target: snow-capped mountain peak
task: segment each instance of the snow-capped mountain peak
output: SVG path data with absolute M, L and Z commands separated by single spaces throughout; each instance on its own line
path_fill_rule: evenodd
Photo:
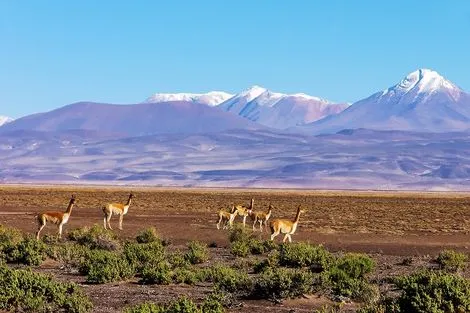
M 245 98 L 247 103 L 248 102 L 249 102 L 261 95 L 263 93 L 269 90 L 267 90 L 267 89 L 257 85 L 255 85 L 243 91 L 237 95 L 240 98 Z
M 0 126 L 4 125 L 5 124 L 13 121 L 13 119 L 9 117 L 5 116 L 0 116 Z
M 143 102 L 148 103 L 156 103 L 174 101 L 180 101 L 197 102 L 211 106 L 215 106 L 234 96 L 233 95 L 225 92 L 219 91 L 212 91 L 207 93 L 202 94 L 196 93 L 157 93 L 148 98 Z
M 410 73 L 396 85 L 383 91 L 383 96 L 391 92 L 398 93 L 409 93 L 413 92 L 415 94 L 429 94 L 440 91 L 446 91 L 455 94 L 461 91 L 461 89 L 446 79 L 437 72 L 430 69 L 419 69 Z

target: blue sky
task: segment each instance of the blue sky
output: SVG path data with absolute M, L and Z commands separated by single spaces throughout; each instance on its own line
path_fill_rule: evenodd
M 280 92 L 290 93 L 303 92 L 335 101 L 353 102 L 394 84 L 408 73 L 422 67 L 432 68 L 464 89 L 470 92 L 470 1 L 402 1 L 338 1 L 295 1 L 274 0 L 200 1 L 130 1 L 92 0 L 70 1 L 57 0 L 37 1 L 0 0 L 0 85 L 0 114 L 17 118 L 28 114 L 51 110 L 73 102 L 84 100 L 118 103 L 133 103 L 142 101 L 155 92 L 202 92 L 220 90 L 235 93 L 255 84 Z

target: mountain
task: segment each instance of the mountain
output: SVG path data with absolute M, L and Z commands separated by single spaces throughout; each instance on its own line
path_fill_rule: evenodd
M 196 133 L 217 132 L 230 129 L 242 128 L 247 129 L 258 129 L 264 127 L 237 116 L 197 102 L 174 101 L 162 103 L 145 103 L 126 105 L 121 105 L 87 102 L 74 103 L 49 112 L 30 115 L 16 120 L 0 127 L 0 132 L 9 132 L 17 130 L 44 131 L 86 130 L 97 131 L 105 135 L 114 134 L 122 136 L 136 136 L 167 133 Z
M 254 86 L 236 95 L 217 106 L 222 110 L 233 113 L 269 127 L 279 129 L 284 129 L 309 123 L 330 115 L 339 113 L 349 106 L 346 104 L 334 104 L 320 98 L 310 96 L 302 93 L 289 95 L 280 93 L 276 93 L 259 86 Z
M 13 119 L 9 117 L 5 116 L 0 116 L 0 126 L 4 125 L 5 124 L 13 121 Z
M 234 96 L 233 95 L 225 92 L 217 91 L 212 91 L 204 94 L 186 93 L 157 93 L 146 99 L 143 103 L 156 103 L 174 101 L 179 101 L 196 102 L 208 105 L 213 106 L 217 105 Z
M 188 186 L 209 187 L 232 187 L 354 189 L 455 190 L 470 190 L 470 161 L 467 154 L 470 149 L 470 132 L 452 133 L 424 133 L 401 131 L 350 130 L 330 135 L 316 136 L 286 133 L 281 131 L 240 129 L 204 134 L 164 134 L 157 136 L 143 136 L 128 138 L 101 138 L 99 133 L 91 131 L 63 131 L 53 132 L 19 131 L 0 134 L 0 182 L 16 183 L 78 183 L 89 184 Z
M 314 134 L 321 133 L 330 133 L 345 129 L 365 128 L 379 130 L 400 130 L 434 132 L 463 131 L 470 128 L 470 95 L 431 69 L 419 69 L 409 74 L 397 84 L 383 91 L 376 93 L 365 99 L 358 101 L 339 114 L 312 123 L 298 129 Z

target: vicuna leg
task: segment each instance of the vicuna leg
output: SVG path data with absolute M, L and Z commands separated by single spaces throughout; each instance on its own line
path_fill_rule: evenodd
M 247 215 L 243 216 L 243 226 L 244 228 L 246 224 L 246 220 L 247 216 L 245 216 Z
M 40 233 L 45 226 L 46 224 L 42 222 L 41 221 L 39 225 L 38 225 L 39 227 L 36 235 L 36 239 L 39 240 Z
M 287 242 L 285 241 L 289 238 L 289 234 L 287 233 L 286 233 L 283 239 L 283 242 Z
M 120 214 L 119 217 L 119 229 L 122 230 L 123 228 L 122 229 L 123 218 L 124 214 Z
M 107 223 L 108 225 L 108 227 L 111 231 L 112 229 L 112 228 L 110 224 L 110 221 L 112 216 L 112 212 L 109 212 L 105 217 Z
M 58 234 L 58 238 L 61 239 L 62 234 L 62 230 L 63 224 L 59 224 L 58 228 L 59 230 Z
M 219 216 L 219 219 L 216 225 L 217 225 L 217 229 L 220 229 L 220 224 L 222 221 L 222 216 Z
M 261 219 L 259 222 L 260 226 L 258 227 L 260 227 L 260 231 L 263 232 L 264 230 L 263 226 L 261 225 L 263 225 L 263 221 Z
M 271 241 L 273 241 L 276 236 L 279 235 L 280 232 L 278 231 L 276 231 L 272 233 L 271 237 Z
M 254 232 L 255 230 L 255 226 L 257 222 L 256 218 L 253 223 L 253 228 L 252 226 L 253 230 Z

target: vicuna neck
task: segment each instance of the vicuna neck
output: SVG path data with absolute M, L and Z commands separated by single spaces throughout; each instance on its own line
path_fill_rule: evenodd
M 73 205 L 74 207 L 74 202 L 71 200 L 67 208 L 66 213 L 70 214 L 72 211 Z
M 294 223 L 297 223 L 299 221 L 301 210 L 302 209 L 298 208 L 297 213 L 295 218 Z
M 129 197 L 126 205 L 128 206 L 132 203 L 131 202 L 132 197 L 130 195 Z

